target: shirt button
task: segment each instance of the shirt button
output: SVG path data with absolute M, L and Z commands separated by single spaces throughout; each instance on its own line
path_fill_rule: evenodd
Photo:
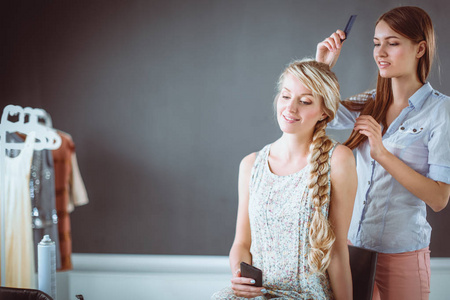
M 400 126 L 400 130 L 404 130 L 406 128 L 402 126 L 401 128 Z
M 413 132 L 417 132 L 417 129 L 413 129 Z
M 363 205 L 367 204 L 366 203 L 366 201 L 363 201 Z
M 372 184 L 371 183 L 371 181 L 368 181 L 368 185 Z

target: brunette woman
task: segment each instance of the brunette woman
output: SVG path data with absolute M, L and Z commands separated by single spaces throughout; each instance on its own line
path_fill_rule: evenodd
M 429 248 L 431 228 L 426 218 L 426 204 L 436 211 L 444 209 L 448 203 L 450 192 L 450 98 L 432 88 L 427 81 L 435 53 L 435 35 L 431 19 L 425 11 L 417 7 L 397 7 L 383 14 L 378 20 L 375 27 L 373 56 L 379 70 L 376 90 L 362 93 L 343 101 L 330 128 L 339 129 L 353 128 L 353 132 L 345 144 L 356 151 L 357 161 L 358 187 L 354 210 L 348 238 L 352 244 L 379 252 L 374 299 L 429 299 L 430 253 Z M 333 66 L 339 56 L 345 34 L 339 30 L 317 45 L 316 59 Z

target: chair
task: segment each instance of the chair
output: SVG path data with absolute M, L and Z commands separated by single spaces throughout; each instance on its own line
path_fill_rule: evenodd
M 349 250 L 350 264 L 352 274 L 353 292 L 353 299 L 358 300 L 371 300 L 373 293 L 378 253 L 374 251 L 350 245 L 348 246 Z
M 39 290 L 33 289 L 13 288 L 0 286 L 0 299 L 17 300 L 53 300 L 53 298 L 44 292 Z

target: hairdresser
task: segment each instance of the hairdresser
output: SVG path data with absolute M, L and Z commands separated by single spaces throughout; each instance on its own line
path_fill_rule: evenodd
M 429 299 L 430 287 L 430 246 L 431 228 L 426 218 L 427 214 L 426 204 L 436 212 L 446 208 L 450 193 L 450 98 L 433 89 L 427 81 L 435 53 L 435 35 L 431 19 L 425 11 L 417 7 L 397 7 L 383 14 L 378 20 L 375 27 L 373 56 L 378 68 L 378 77 L 376 90 L 365 92 L 343 101 L 334 119 L 328 127 L 335 129 L 354 129 L 345 144 L 356 152 L 357 160 L 358 186 L 354 209 L 348 237 L 352 244 L 379 252 L 375 284 L 374 299 L 393 299 L 400 300 Z M 345 32 L 338 30 L 317 45 L 316 59 L 332 66 L 337 62 L 345 37 Z

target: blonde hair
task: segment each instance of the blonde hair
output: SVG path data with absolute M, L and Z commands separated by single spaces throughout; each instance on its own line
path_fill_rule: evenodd
M 322 99 L 322 108 L 328 117 L 322 120 L 317 122 L 314 131 L 309 153 L 308 162 L 310 166 L 310 176 L 308 182 L 309 191 L 312 201 L 314 211 L 309 232 L 310 250 L 308 256 L 308 263 L 311 270 L 315 273 L 325 274 L 330 262 L 330 251 L 335 239 L 335 235 L 326 215 L 328 213 L 323 210 L 323 205 L 330 203 L 330 197 L 329 172 L 330 168 L 329 161 L 329 153 L 333 146 L 333 142 L 326 134 L 325 130 L 328 122 L 334 119 L 340 101 L 339 85 L 336 75 L 331 71 L 328 65 L 309 59 L 291 62 L 281 75 L 278 82 L 278 91 L 277 100 L 282 87 L 284 79 L 287 74 L 291 74 L 301 81 L 304 86 L 312 92 L 313 96 L 317 99 Z

